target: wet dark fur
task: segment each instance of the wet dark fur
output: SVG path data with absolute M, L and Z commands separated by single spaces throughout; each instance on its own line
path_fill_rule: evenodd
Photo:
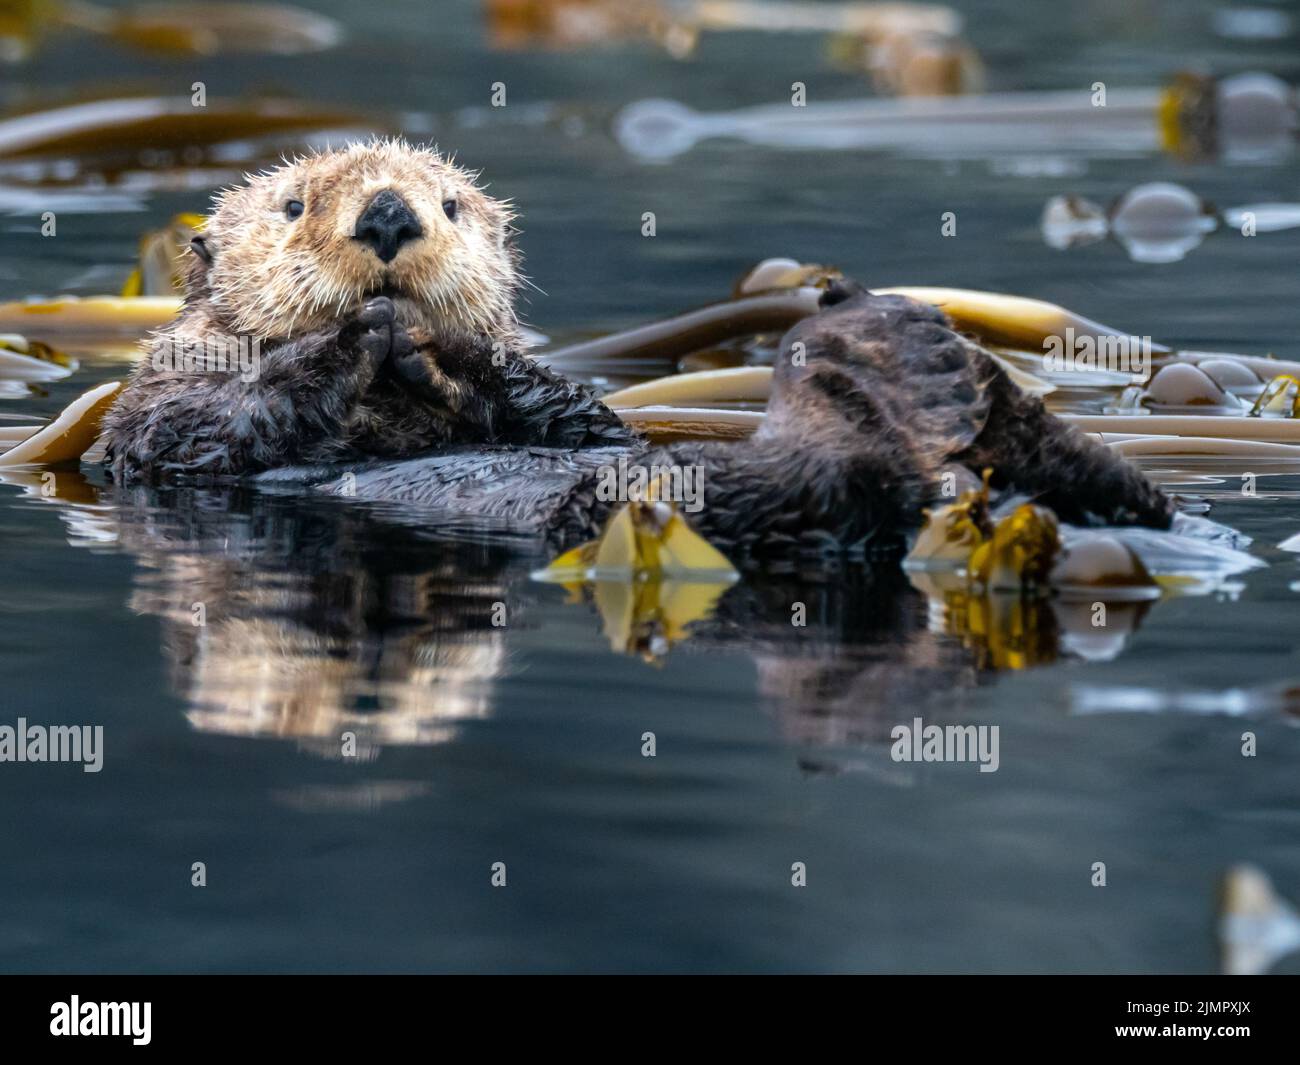
M 560 377 L 518 351 L 485 337 L 412 335 L 395 325 L 392 301 L 381 296 L 369 302 L 360 316 L 336 330 L 309 333 L 293 340 L 263 347 L 258 379 L 246 383 L 235 373 L 187 372 L 155 367 L 148 353 L 105 421 L 105 440 L 114 476 L 119 481 L 237 477 L 283 466 L 403 457 L 458 443 L 532 444 L 569 448 L 636 441 L 635 435 L 587 389 Z M 203 315 L 206 309 L 200 301 L 185 314 Z
M 687 442 L 649 450 L 585 387 L 558 377 L 523 354 L 494 352 L 487 340 L 417 344 L 394 327 L 382 303 L 333 336 L 307 336 L 271 352 L 255 384 L 197 374 L 188 388 L 144 374 L 112 416 L 108 438 L 115 472 L 123 480 L 147 471 L 203 477 L 322 463 L 335 476 L 344 465 L 353 476 L 328 484 L 336 492 L 496 518 L 540 531 L 558 549 L 595 536 L 612 508 L 595 493 L 599 469 L 629 455 L 645 466 L 700 466 L 704 472 L 704 510 L 689 517 L 698 530 L 733 557 L 832 552 L 896 553 L 924 508 L 942 499 L 943 474 L 992 468 L 995 486 L 1027 493 L 1070 521 L 1169 525 L 1171 502 L 1132 466 L 1051 416 L 1039 400 L 1024 395 L 985 353 L 953 332 L 939 310 L 910 300 L 839 287 L 826 294 L 827 309 L 792 329 L 781 344 L 767 421 L 753 438 L 743 443 Z M 330 483 L 325 469 L 298 474 Z M 405 453 L 418 455 L 398 463 L 377 461 Z
M 688 442 L 641 451 L 635 462 L 647 467 L 699 465 L 704 471 L 704 509 L 689 519 L 708 539 L 734 557 L 851 551 L 864 554 L 895 553 L 922 519 L 922 508 L 943 501 L 944 473 L 956 473 L 968 483 L 985 468 L 992 468 L 994 486 L 1026 493 L 1070 521 L 1166 526 L 1172 521 L 1172 502 L 1134 467 L 1049 414 L 1039 399 L 1024 395 L 985 352 L 953 332 L 940 310 L 914 301 L 841 286 L 827 293 L 826 310 L 794 327 L 783 340 L 766 423 L 744 443 Z M 536 529 L 558 549 L 590 539 L 600 530 L 613 505 L 596 497 L 598 470 L 635 450 L 475 449 L 364 468 L 328 487 L 366 498 L 404 502 L 497 518 Z M 571 414 L 580 427 L 595 409 L 581 403 Z

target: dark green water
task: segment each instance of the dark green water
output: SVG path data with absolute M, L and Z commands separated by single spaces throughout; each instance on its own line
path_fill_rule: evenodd
M 1089 662 L 1070 655 L 1021 673 L 979 669 L 974 650 L 926 628 L 926 601 L 896 574 L 851 572 L 756 578 L 727 596 L 723 617 L 654 666 L 611 650 L 595 610 L 528 578 L 543 561 L 526 542 L 400 526 L 355 504 L 225 493 L 102 498 L 79 507 L 0 485 L 0 663 L 6 723 L 103 724 L 105 768 L 0 764 L 0 968 L 21 971 L 623 970 L 1208 971 L 1216 967 L 1213 888 L 1229 863 L 1258 862 L 1290 898 L 1300 898 L 1295 714 L 1078 713 L 1080 686 L 1213 692 L 1296 680 L 1300 566 L 1271 546 L 1300 530 L 1300 477 L 1263 478 L 1250 498 L 1232 468 L 1199 489 L 1270 565 L 1242 576 L 1239 593 L 1157 603 L 1115 658 Z M 826 65 L 813 39 L 709 38 L 685 65 L 637 44 L 573 56 L 489 52 L 474 4 L 320 5 L 352 30 L 341 51 L 259 64 L 248 59 L 164 62 L 79 39 L 54 42 L 28 66 L 4 69 L 0 103 L 30 102 L 77 87 L 183 92 L 202 78 L 214 95 L 274 86 L 318 100 L 445 115 L 435 135 L 521 208 L 534 326 L 558 339 L 625 326 L 720 296 L 750 261 L 773 254 L 835 263 L 870 283 L 948 284 L 1036 295 L 1178 346 L 1296 356 L 1298 233 L 1213 235 L 1181 264 L 1135 265 L 1112 243 L 1062 254 L 1045 247 L 1036 224 L 1046 198 L 1069 190 L 1105 202 L 1142 180 L 1177 180 L 1222 206 L 1300 199 L 1298 162 L 1184 165 L 1164 158 L 1042 160 L 1014 171 L 988 160 L 762 148 L 715 140 L 661 166 L 630 160 L 607 131 L 620 105 L 664 95 L 708 111 L 784 99 L 797 79 L 819 100 L 857 95 L 861 82 Z M 1152 84 L 1193 59 L 1224 73 L 1260 68 L 1300 82 L 1295 39 L 1232 42 L 1211 32 L 1212 3 L 960 4 L 996 89 Z M 39 237 L 40 195 L 0 218 L 0 297 L 116 290 L 130 266 L 139 233 L 207 200 L 201 189 L 140 193 L 138 211 L 61 209 L 58 238 Z M 889 728 L 914 718 L 1001 726 L 1000 770 L 891 762 Z M 0 414 L 49 414 L 122 364 L 87 355 L 79 373 L 39 394 L 0 399 Z M 510 105 L 481 124 L 452 116 L 485 105 L 494 81 L 507 83 Z M 572 104 L 582 123 L 534 123 L 527 106 Z M 363 759 L 337 757 L 343 729 L 361 737 Z M 788 625 L 793 601 L 808 605 L 808 627 Z M 957 213 L 958 237 L 940 237 L 942 212 Z M 1258 756 L 1241 757 L 1243 730 L 1258 734 Z M 640 236 L 642 212 L 657 213 L 658 236 Z M 807 887 L 791 886 L 791 863 L 806 862 Z M 507 887 L 490 884 L 492 863 L 507 863 Z M 642 733 L 656 733 L 657 757 L 641 757 Z M 190 886 L 195 861 L 207 863 L 207 887 Z M 1107 887 L 1090 885 L 1095 861 L 1107 863 Z M 192 603 L 206 603 L 207 626 L 191 625 Z

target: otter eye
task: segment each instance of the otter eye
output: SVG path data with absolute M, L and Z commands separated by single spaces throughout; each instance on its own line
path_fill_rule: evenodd
M 443 202 L 442 207 L 448 219 L 454 221 L 457 213 L 457 200 L 451 199 Z
M 298 200 L 289 200 L 285 206 L 285 213 L 288 219 L 294 220 L 300 217 L 304 212 L 305 208 L 303 203 Z

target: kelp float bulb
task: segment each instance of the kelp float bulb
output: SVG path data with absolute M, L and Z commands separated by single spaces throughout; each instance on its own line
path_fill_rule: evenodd
M 1234 407 L 1238 405 L 1235 399 L 1227 393 L 1216 380 L 1200 367 L 1189 363 L 1173 363 L 1160 369 L 1152 379 L 1147 389 L 1145 398 L 1149 403 L 1161 406 L 1191 406 Z
M 1240 390 L 1256 391 L 1262 384 L 1260 377 L 1246 364 L 1236 359 L 1223 358 L 1200 361 L 1197 366 L 1223 389 L 1229 392 Z
M 1269 158 L 1291 149 L 1300 124 L 1297 117 L 1296 94 L 1291 86 L 1273 75 L 1262 73 L 1246 73 L 1221 79 L 1217 87 L 1216 114 L 1221 151 L 1230 159 L 1258 159 Z
M 816 264 L 801 263 L 794 259 L 783 257 L 774 257 L 760 261 L 744 274 L 733 286 L 733 298 L 739 298 L 766 292 L 799 288 L 804 286 L 823 287 L 829 281 L 842 276 L 837 269 Z
M 1155 182 L 1137 186 L 1119 198 L 1110 210 L 1110 231 L 1135 261 L 1155 264 L 1176 262 L 1200 244 L 1206 234 L 1214 230 L 1220 222 L 1213 207 L 1185 187 L 1167 182 Z
M 1060 591 L 1085 590 L 1089 593 L 1122 590 L 1149 590 L 1153 594 L 1158 594 L 1158 586 L 1142 561 L 1130 547 L 1113 536 L 1098 535 L 1072 543 L 1057 559 L 1051 570 L 1050 583 Z

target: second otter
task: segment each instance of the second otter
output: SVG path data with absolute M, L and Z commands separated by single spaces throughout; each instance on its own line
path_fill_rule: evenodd
M 262 374 L 248 383 L 233 373 L 183 372 L 143 362 L 106 420 L 107 446 L 116 479 L 241 476 L 293 466 L 354 467 L 358 494 L 521 520 L 561 547 L 593 536 L 610 509 L 596 491 L 597 464 L 623 454 L 654 465 L 697 465 L 705 472 L 704 508 L 690 519 L 707 538 L 734 554 L 790 548 L 897 544 L 937 496 L 944 472 L 992 468 L 995 485 L 1029 492 L 1067 519 L 1169 525 L 1172 503 L 1132 466 L 1051 416 L 1039 400 L 1024 395 L 980 348 L 954 333 L 943 313 L 930 306 L 841 283 L 825 293 L 822 312 L 794 327 L 782 345 L 766 424 L 745 444 L 685 443 L 652 452 L 588 388 L 555 375 L 520 352 L 512 302 L 519 277 L 507 210 L 434 152 L 387 141 L 316 156 L 258 176 L 222 197 L 194 251 L 183 312 L 156 340 L 179 343 L 219 334 L 252 334 L 263 342 Z

